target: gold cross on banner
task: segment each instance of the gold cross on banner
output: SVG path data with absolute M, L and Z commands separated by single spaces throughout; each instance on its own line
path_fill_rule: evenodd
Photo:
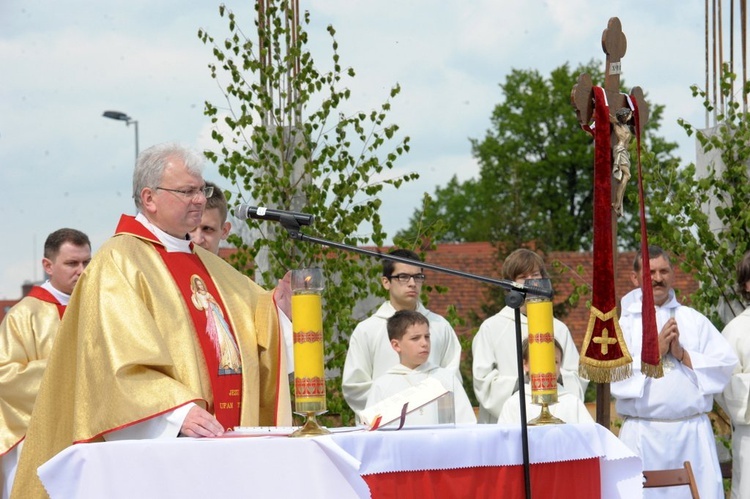
M 601 333 L 601 337 L 596 337 L 592 340 L 594 343 L 601 344 L 601 351 L 602 355 L 608 355 L 608 345 L 617 343 L 617 338 L 609 338 L 609 332 L 607 328 L 604 328 Z

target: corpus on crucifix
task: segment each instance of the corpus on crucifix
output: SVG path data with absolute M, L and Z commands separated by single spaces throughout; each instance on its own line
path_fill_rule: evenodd
M 610 115 L 610 121 L 612 125 L 612 132 L 616 138 L 616 142 L 613 148 L 613 163 L 612 174 L 614 185 L 614 199 L 612 203 L 616 215 L 623 216 L 623 201 L 625 189 L 631 176 L 630 169 L 630 158 L 629 145 L 633 135 L 631 128 L 631 122 L 634 114 L 630 108 L 621 108 L 616 111 L 615 116 Z

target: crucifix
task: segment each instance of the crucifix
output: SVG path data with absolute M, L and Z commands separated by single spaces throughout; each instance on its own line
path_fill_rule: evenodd
M 602 32 L 602 49 L 606 55 L 604 88 L 610 110 L 617 110 L 629 107 L 627 96 L 620 91 L 621 58 L 625 55 L 627 47 L 627 40 L 618 17 L 614 17 L 609 20 L 607 28 Z M 571 93 L 571 101 L 581 126 L 589 126 L 592 122 L 594 112 L 593 85 L 591 78 L 588 74 L 584 73 L 579 76 L 578 80 Z M 641 87 L 637 86 L 631 90 L 631 97 L 636 101 L 639 111 L 641 129 L 648 122 L 649 110 L 643 94 Z M 616 144 L 617 139 L 613 137 L 613 149 Z
M 626 52 L 627 41 L 619 19 L 613 16 L 602 34 L 602 48 L 606 55 L 604 85 L 596 90 L 589 74 L 581 74 L 571 92 L 571 101 L 581 127 L 595 135 L 597 151 L 595 161 L 594 200 L 594 284 L 591 317 L 581 353 L 581 369 L 589 374 L 589 379 L 598 381 L 596 419 L 599 424 L 610 428 L 610 402 L 609 379 L 621 379 L 629 373 L 630 356 L 622 338 L 617 321 L 614 283 L 617 255 L 617 217 L 622 215 L 622 203 L 625 187 L 630 177 L 629 145 L 632 137 L 632 127 L 637 109 L 639 130 L 643 128 L 648 119 L 649 110 L 640 87 L 634 87 L 629 96 L 620 91 L 621 61 Z M 617 358 L 622 371 L 612 376 L 605 366 L 609 358 Z M 595 123 L 596 133 L 591 126 L 598 115 L 600 121 Z M 609 137 L 602 136 L 608 129 Z M 599 148 L 604 143 L 604 154 Z M 598 101 L 601 109 L 595 108 Z

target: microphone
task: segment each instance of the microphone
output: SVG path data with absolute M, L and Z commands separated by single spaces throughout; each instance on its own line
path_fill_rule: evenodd
M 234 215 L 241 220 L 245 220 L 249 218 L 260 220 L 274 221 L 283 223 L 286 221 L 294 221 L 300 226 L 306 226 L 311 225 L 314 221 L 314 216 L 310 214 L 288 211 L 271 209 L 260 206 L 259 207 L 242 204 L 235 209 Z

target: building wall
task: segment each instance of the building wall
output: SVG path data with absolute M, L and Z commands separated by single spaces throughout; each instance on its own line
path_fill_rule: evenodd
M 430 293 L 428 306 L 432 311 L 444 315 L 449 305 L 454 305 L 459 315 L 467 318 L 472 311 L 484 319 L 481 305 L 487 301 L 487 292 L 491 285 L 469 280 L 464 278 L 425 270 L 428 283 L 448 287 L 447 294 Z M 500 280 L 502 263 L 498 261 L 496 249 L 489 243 L 442 244 L 434 251 L 428 253 L 426 259 L 428 263 Z M 591 252 L 552 252 L 544 258 L 553 280 L 556 304 L 571 295 L 574 285 L 586 283 L 590 288 L 593 284 L 593 256 Z M 580 298 L 576 307 L 572 308 L 566 317 L 559 317 L 568 326 L 579 349 L 582 344 L 589 318 L 589 311 L 587 305 L 591 299 L 591 293 Z M 616 281 L 616 301 L 636 287 L 631 283 L 632 266 L 635 252 L 623 252 L 618 255 L 617 267 L 615 271 Z M 683 272 L 675 264 L 675 281 L 674 286 L 683 304 L 686 297 L 697 290 L 698 284 L 691 276 Z M 477 327 L 465 326 L 456 330 L 460 334 L 473 335 Z
M 468 318 L 472 312 L 483 319 L 482 304 L 487 303 L 490 285 L 462 277 L 426 270 L 426 285 L 447 287 L 447 292 L 443 294 L 434 291 L 429 293 L 428 308 L 444 317 L 450 304 L 454 306 L 461 317 Z M 467 273 L 500 280 L 502 263 L 498 261 L 496 247 L 486 242 L 448 243 L 438 245 L 436 249 L 427 253 L 425 261 L 435 265 Z M 553 276 L 557 302 L 569 296 L 573 288 L 572 279 L 578 284 L 585 283 L 593 285 L 592 252 L 553 252 L 546 256 L 547 268 Z M 592 298 L 583 295 L 575 308 L 571 309 L 568 315 L 561 318 L 569 327 L 579 349 L 582 343 L 589 317 L 587 303 Z M 630 281 L 634 252 L 623 252 L 618 255 L 618 264 L 615 270 L 616 280 L 616 295 L 618 299 L 634 288 Z M 683 298 L 696 290 L 698 285 L 692 277 L 676 268 L 675 288 Z M 382 303 L 385 295 L 370 298 L 356 307 L 354 312 L 364 319 Z M 4 316 L 7 310 L 20 300 L 0 300 L 0 321 Z M 472 335 L 476 328 L 469 325 L 455 328 L 460 335 Z M 219 255 L 226 259 L 235 251 L 223 247 Z M 577 271 L 580 267 L 582 271 L 579 276 Z M 562 273 L 556 269 L 565 269 Z M 24 288 L 24 295 L 29 291 Z

